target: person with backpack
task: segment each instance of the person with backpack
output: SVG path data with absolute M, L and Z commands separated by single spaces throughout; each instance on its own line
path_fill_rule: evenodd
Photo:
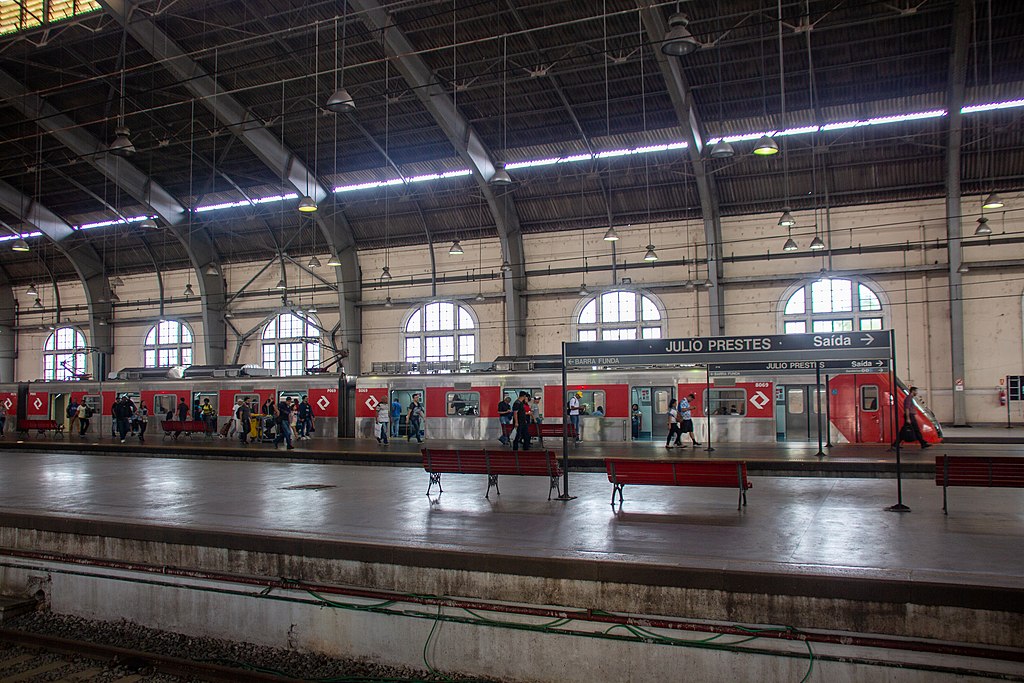
M 72 398 L 67 407 L 66 415 L 69 419 L 68 429 L 68 433 L 73 433 L 75 430 L 79 419 L 78 415 L 79 403 Z
M 418 443 L 422 443 L 422 438 L 420 432 L 423 413 L 423 407 L 420 401 L 420 395 L 418 393 L 412 395 L 412 403 L 408 406 L 407 421 L 407 441 L 411 441 L 413 434 L 417 439 Z
M 130 429 L 130 424 L 134 411 L 134 407 L 127 395 L 122 395 L 120 399 L 116 401 L 112 407 L 112 414 L 121 443 L 125 443 L 126 437 Z
M 235 412 L 235 418 L 239 424 L 237 426 L 240 444 L 244 445 L 248 445 L 248 437 L 250 429 L 251 411 L 248 398 L 239 399 L 239 404 Z
M 303 395 L 301 403 L 298 404 L 297 415 L 297 429 L 298 437 L 303 440 L 308 440 L 314 430 L 313 422 L 315 415 L 307 396 Z
M 90 425 L 90 422 L 94 412 L 90 406 L 84 402 L 79 404 L 78 410 L 79 434 L 80 437 L 85 437 Z
M 529 394 L 525 391 L 520 391 L 518 399 L 512 404 L 513 425 L 515 433 L 515 437 L 512 444 L 513 451 L 519 450 L 519 446 L 522 442 L 524 451 L 530 450 L 530 445 L 531 441 L 529 431 Z
M 144 443 L 144 438 L 148 425 L 148 420 L 149 412 L 145 402 L 141 402 L 138 410 L 134 412 L 132 418 L 133 428 L 133 432 L 137 432 L 140 443 Z
M 215 410 L 211 403 L 209 398 L 205 398 L 200 410 L 201 418 L 205 425 L 206 434 L 209 435 L 216 431 L 216 427 L 217 419 Z
M 286 444 L 286 450 L 290 450 L 294 449 L 290 425 L 291 406 L 286 399 L 282 399 L 277 405 L 276 422 L 276 426 L 278 433 L 274 440 L 275 449 L 283 440 Z
M 505 446 L 510 445 L 511 441 L 509 437 L 505 432 L 505 425 L 513 425 L 512 403 L 508 394 L 504 394 L 497 407 L 501 433 L 498 440 Z
M 392 437 L 396 438 L 399 436 L 400 420 L 402 413 L 402 406 L 396 395 L 391 402 L 391 422 L 390 429 Z

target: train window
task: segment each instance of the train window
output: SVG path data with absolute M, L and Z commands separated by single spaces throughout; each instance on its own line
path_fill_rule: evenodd
M 173 394 L 156 394 L 154 397 L 154 403 L 152 411 L 154 415 L 164 416 L 171 412 L 175 412 L 178 401 L 177 395 Z
M 787 412 L 796 415 L 801 415 L 805 413 L 805 395 L 803 387 L 799 388 L 790 388 L 787 392 Z
M 663 415 L 668 413 L 668 404 L 671 398 L 671 392 L 666 390 L 655 390 L 654 395 L 654 410 L 656 414 Z
M 874 412 L 878 410 L 879 402 L 879 387 L 875 385 L 865 385 L 860 387 L 861 393 L 860 399 L 861 406 L 861 410 Z
M 588 415 L 594 413 L 597 407 L 601 407 L 606 410 L 605 392 L 602 390 L 585 390 L 580 390 L 582 394 L 580 401 L 580 415 Z M 566 403 L 576 393 L 575 390 L 569 390 L 566 396 Z
M 457 392 L 448 392 L 446 395 L 446 414 L 450 416 L 480 416 L 480 396 L 479 392 L 462 391 Z
M 737 415 L 741 416 L 745 414 L 746 400 L 746 391 L 742 389 L 711 389 L 705 391 L 705 405 L 712 415 Z

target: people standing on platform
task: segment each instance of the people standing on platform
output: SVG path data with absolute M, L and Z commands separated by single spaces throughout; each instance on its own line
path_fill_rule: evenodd
M 391 408 L 390 415 L 391 420 L 390 427 L 390 435 L 395 438 L 399 437 L 400 421 L 402 413 L 402 406 L 396 395 L 390 403 Z
M 582 392 L 577 390 L 570 398 L 568 404 L 569 419 L 574 428 L 576 444 L 582 441 L 582 435 L 580 427 L 580 415 Z
M 298 406 L 297 415 L 298 434 L 300 439 L 307 440 L 311 437 L 311 434 L 315 431 L 313 422 L 315 415 L 312 406 L 308 401 L 308 397 L 304 395 L 301 402 Z
M 85 437 L 89 427 L 94 410 L 84 402 L 80 403 L 78 408 L 79 428 L 79 437 Z
M 376 438 L 378 442 L 387 445 L 389 441 L 390 427 L 391 407 L 388 403 L 380 402 L 376 407 Z
M 512 445 L 513 451 L 518 451 L 522 442 L 524 451 L 530 450 L 529 417 L 529 393 L 525 391 L 520 391 L 518 399 L 512 404 L 513 425 L 515 436 Z
M 688 434 L 691 441 L 694 446 L 702 445 L 695 439 L 692 416 L 691 402 L 696 399 L 695 394 L 691 393 L 686 397 L 680 399 L 678 410 L 678 419 L 680 426 L 680 434 Z
M 407 441 L 410 441 L 414 434 L 417 439 L 418 443 L 422 443 L 422 437 L 420 432 L 423 415 L 423 407 L 420 401 L 420 394 L 412 394 L 412 401 L 408 407 L 407 416 Z
M 535 395 L 532 400 L 530 405 L 530 409 L 532 421 L 538 425 L 542 423 L 544 419 L 541 396 L 539 395 Z M 539 435 L 539 428 L 538 433 Z
M 293 450 L 292 438 L 290 424 L 291 407 L 287 399 L 283 399 L 277 404 L 276 426 L 278 433 L 274 440 L 275 449 L 283 440 L 286 444 L 286 450 Z
M 632 439 L 638 440 L 640 437 L 642 422 L 642 412 L 641 412 L 638 404 L 634 403 L 631 407 L 631 427 Z
M 298 407 L 299 403 L 298 399 L 292 399 L 292 400 L 289 406 L 291 412 L 289 414 L 289 426 L 294 439 L 298 433 L 297 429 L 298 425 Z
M 5 429 L 7 418 L 7 412 L 6 405 L 0 402 L 0 437 L 5 436 Z
M 667 417 L 668 433 L 666 441 L 666 448 L 672 448 L 672 446 L 683 447 L 680 440 L 681 430 L 681 426 L 678 420 L 678 416 L 677 403 L 676 399 L 671 399 L 668 405 Z M 673 444 L 673 438 L 675 439 L 675 443 Z
M 216 430 L 216 425 L 217 419 L 215 410 L 211 403 L 209 398 L 204 398 L 201 408 L 201 418 L 205 425 L 205 431 L 208 436 L 213 434 Z
M 915 385 L 909 388 L 908 395 L 904 397 L 903 408 L 904 424 L 899 433 L 897 438 L 902 441 L 918 441 L 922 449 L 930 447 L 930 444 L 924 438 L 917 419 L 917 412 L 914 403 L 919 390 Z
M 73 433 L 78 425 L 77 424 L 79 419 L 78 414 L 79 403 L 72 398 L 67 407 L 66 414 L 69 419 L 68 429 L 68 433 Z
M 134 412 L 132 419 L 133 423 L 133 432 L 137 432 L 140 443 L 144 443 L 144 438 L 148 425 L 148 419 L 149 413 L 148 408 L 145 402 L 141 402 L 138 410 Z
M 251 426 L 251 410 L 248 398 L 244 398 L 239 401 L 239 404 L 235 411 L 235 418 L 237 421 L 237 428 L 240 442 L 243 446 L 248 444 L 248 436 Z
M 500 427 L 501 432 L 499 437 L 499 441 L 506 446 L 510 445 L 511 441 L 506 431 L 505 425 L 512 425 L 513 421 L 512 408 L 512 402 L 509 394 L 504 394 L 497 407 Z
M 112 414 L 119 438 L 121 443 L 125 443 L 126 437 L 130 429 L 130 424 L 134 411 L 134 407 L 127 395 L 123 395 L 112 405 Z
M 189 409 L 186 401 L 183 397 L 179 399 L 177 407 L 177 417 L 178 421 L 185 422 L 188 418 Z

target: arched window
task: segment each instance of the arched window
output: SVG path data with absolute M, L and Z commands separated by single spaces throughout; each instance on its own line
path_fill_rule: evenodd
M 407 315 L 404 326 L 403 345 L 405 362 L 418 362 L 455 361 L 472 362 L 476 361 L 477 339 L 477 322 L 471 309 L 454 302 L 437 301 L 424 304 L 411 310 Z
M 53 331 L 47 338 L 44 345 L 44 371 L 43 376 L 45 380 L 66 380 L 79 378 L 87 372 L 87 356 L 85 352 L 86 340 L 82 332 L 72 327 L 60 327 Z
M 318 321 L 308 314 L 302 317 L 289 313 L 282 313 L 267 324 L 262 334 L 262 367 L 271 371 L 280 376 L 302 375 L 307 368 L 318 365 L 321 358 L 321 332 Z
M 191 330 L 186 324 L 173 320 L 161 320 L 149 330 L 145 339 L 144 350 L 144 366 L 148 368 L 185 366 L 193 365 L 193 334 Z
M 660 302 L 649 295 L 631 291 L 620 290 L 600 293 L 592 298 L 583 300 L 577 307 L 574 319 L 576 330 L 576 340 L 581 341 L 641 339 L 657 339 L 663 337 L 665 320 L 664 309 Z
M 879 330 L 885 328 L 883 303 L 874 287 L 862 279 L 823 278 L 795 285 L 783 295 L 779 327 L 783 333 L 810 333 L 864 330 Z

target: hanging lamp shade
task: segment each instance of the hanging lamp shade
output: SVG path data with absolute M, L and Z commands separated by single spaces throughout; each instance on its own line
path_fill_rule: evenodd
M 283 279 L 284 278 L 280 279 L 279 280 L 275 286 L 275 289 L 279 290 L 283 290 L 287 289 L 286 283 L 285 283 Z
M 29 296 L 34 297 L 38 297 L 38 291 L 36 286 L 33 282 L 32 284 L 30 284 L 26 293 Z
M 344 114 L 351 113 L 356 110 L 356 105 L 353 98 L 345 87 L 339 87 L 328 99 L 325 104 L 325 108 L 333 113 Z
M 968 272 L 969 268 L 966 263 L 961 262 L 960 266 L 958 267 L 957 272 L 959 274 L 964 274 Z
M 692 289 L 695 287 L 694 283 L 692 279 L 688 278 L 683 284 L 683 288 L 687 290 Z
M 584 297 L 589 295 L 589 292 L 585 283 L 585 282 L 581 284 L 581 286 L 579 290 L 579 296 Z
M 783 212 L 778 222 L 778 226 L 788 228 L 794 226 L 796 222 L 791 213 L 789 207 L 784 207 Z
M 668 18 L 668 30 L 661 45 L 661 50 L 664 54 L 672 56 L 685 56 L 697 51 L 701 46 L 700 42 L 692 35 L 688 28 L 689 20 L 686 14 L 677 12 Z
M 985 216 L 981 216 L 977 221 L 977 227 L 974 234 L 976 236 L 986 236 L 992 234 L 992 229 L 988 225 L 988 218 Z
M 327 265 L 330 267 L 341 267 L 342 263 L 339 257 L 336 254 L 331 256 L 328 260 Z
M 710 148 L 709 156 L 716 159 L 729 158 L 735 155 L 735 151 L 732 145 L 728 142 L 724 140 L 719 140 Z
M 779 149 L 778 145 L 773 138 L 767 135 L 763 135 L 757 142 L 753 150 L 753 153 L 760 156 L 770 156 L 778 153 Z
M 455 239 L 448 253 L 452 256 L 465 254 L 458 239 Z
M 34 302 L 32 306 L 33 310 L 41 310 L 43 307 L 40 299 L 37 297 Z
M 308 262 L 307 267 L 311 269 L 321 267 L 321 263 L 317 256 L 313 255 Z
M 299 200 L 298 207 L 298 211 L 305 213 L 311 213 L 317 211 L 318 208 L 316 202 L 310 196 L 306 195 Z
M 115 275 L 110 282 L 110 287 L 119 287 L 124 286 L 124 281 L 117 275 Z
M 825 245 L 823 241 L 816 235 L 808 247 L 813 251 L 817 251 L 825 249 Z
M 646 248 L 647 250 L 643 258 L 644 261 L 652 262 L 658 260 L 658 256 L 655 251 L 655 248 L 653 244 L 649 244 Z
M 392 278 L 389 268 L 390 267 L 386 265 L 382 268 L 382 272 L 380 278 L 383 281 L 390 281 Z
M 503 272 L 511 272 L 512 268 L 508 260 L 504 259 L 499 269 Z
M 474 297 L 474 301 L 478 302 L 482 302 L 486 300 L 482 292 L 478 292 L 478 294 Z
M 97 323 L 100 326 L 107 326 L 108 324 L 107 320 L 104 318 L 100 318 Z
M 17 252 L 29 252 L 30 248 L 27 242 L 22 238 L 18 238 L 13 242 L 11 246 L 11 250 Z
M 223 317 L 226 319 L 230 319 L 234 317 L 234 314 L 229 310 L 225 310 Z
M 796 242 L 790 236 L 785 243 L 782 251 L 789 252 L 795 251 L 799 248 Z
M 153 218 L 148 217 L 140 222 L 139 226 L 144 229 L 157 229 L 158 225 Z
M 506 186 L 512 184 L 512 179 L 502 162 L 495 165 L 496 170 L 489 181 L 490 184 L 500 186 Z
M 619 240 L 619 237 L 616 232 L 614 227 L 609 227 L 605 234 L 603 238 L 604 241 L 614 242 Z
M 318 313 L 318 309 L 315 303 L 312 303 L 308 309 L 308 313 L 313 314 L 314 314 Z
M 388 295 L 385 300 L 384 305 L 385 307 L 390 308 L 393 306 L 392 298 Z
M 121 302 L 119 297 L 116 293 L 112 291 L 109 299 L 110 303 L 117 303 Z
M 130 139 L 130 131 L 127 126 L 121 125 L 114 130 L 115 136 L 107 150 L 112 154 L 121 157 L 127 157 L 133 155 L 136 150 Z
M 994 192 L 989 194 L 982 204 L 982 208 L 987 210 L 1001 208 L 1004 206 L 1004 202 L 997 193 Z
M 217 276 L 219 273 L 217 266 L 213 263 L 210 263 L 204 271 L 205 275 L 210 276 Z
M 188 297 L 194 296 L 194 291 L 192 287 L 191 283 L 187 283 L 185 288 L 183 292 L 183 296 Z

